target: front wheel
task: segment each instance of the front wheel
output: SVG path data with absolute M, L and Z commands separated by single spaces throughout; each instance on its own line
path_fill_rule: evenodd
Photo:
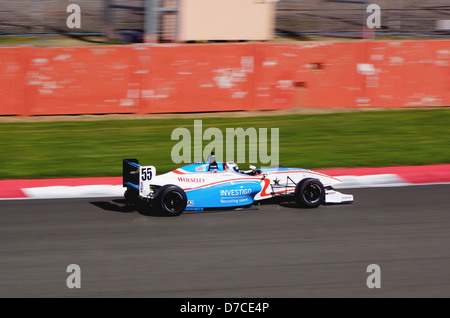
M 322 204 L 325 199 L 325 189 L 323 185 L 320 181 L 316 179 L 309 178 L 303 180 L 296 185 L 295 192 L 295 199 L 299 206 L 306 208 L 316 208 Z
M 155 200 L 160 210 L 164 215 L 173 216 L 178 216 L 185 210 L 187 203 L 187 197 L 184 191 L 179 187 L 175 185 L 165 185 L 159 189 L 157 194 L 154 200 Z

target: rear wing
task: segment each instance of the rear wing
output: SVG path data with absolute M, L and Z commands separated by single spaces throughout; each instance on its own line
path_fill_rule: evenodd
M 123 181 L 123 186 L 126 187 L 130 187 L 139 190 L 139 167 L 140 169 L 139 161 L 136 159 L 123 159 L 123 171 L 122 175 Z
M 156 175 L 156 170 L 154 166 L 143 166 L 139 165 L 139 161 L 136 159 L 123 159 L 123 171 L 122 175 L 123 179 L 123 186 L 128 188 L 132 188 L 139 191 L 139 195 L 142 197 L 148 197 L 150 194 L 150 189 L 151 181 Z

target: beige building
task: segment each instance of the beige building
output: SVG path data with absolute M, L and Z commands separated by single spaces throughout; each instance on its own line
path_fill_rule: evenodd
M 162 40 L 187 41 L 212 40 L 268 40 L 272 38 L 275 26 L 275 20 L 276 0 L 183 0 L 178 2 L 178 12 L 164 15 L 162 19 Z M 164 7 L 172 7 L 176 5 L 176 1 L 170 0 L 166 0 Z

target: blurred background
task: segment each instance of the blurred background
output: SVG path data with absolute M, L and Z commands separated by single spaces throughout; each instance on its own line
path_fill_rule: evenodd
M 20 0 L 14 1 L 0 0 L 0 36 L 32 35 L 77 33 L 76 37 L 91 35 L 108 34 L 110 39 L 125 42 L 141 42 L 143 32 L 154 34 L 156 41 L 170 41 L 179 40 L 184 28 L 190 27 L 184 24 L 190 1 L 164 0 L 129 0 L 125 1 L 115 0 Z M 295 39 L 308 39 L 312 36 L 355 38 L 363 37 L 367 15 L 366 8 L 371 3 L 377 3 L 382 9 L 381 28 L 376 30 L 378 35 L 407 36 L 433 36 L 449 34 L 450 5 L 447 0 L 420 1 L 416 0 L 372 1 L 348 0 L 282 0 L 273 2 L 274 26 L 271 30 L 275 36 L 289 36 Z M 82 12 L 82 25 L 80 29 L 68 30 L 66 26 L 67 13 L 65 8 L 72 3 L 80 5 Z M 210 11 L 211 18 L 233 21 L 234 17 L 222 11 Z M 250 11 L 245 12 L 250 24 L 253 16 L 258 14 L 253 6 Z M 239 9 L 232 1 L 228 3 L 235 12 L 249 9 L 245 5 Z M 268 1 L 253 1 L 254 6 Z M 219 40 L 214 38 L 206 38 L 203 40 Z M 265 27 L 260 21 L 259 28 Z M 262 23 L 273 23 L 267 20 Z M 112 34 L 119 35 L 113 38 Z M 248 24 L 248 28 L 254 27 Z
M 0 178 L 87 176 L 121 175 L 118 163 L 124 156 L 145 158 L 152 157 L 164 172 L 176 167 L 170 159 L 171 147 L 177 142 L 170 139 L 171 131 L 177 127 L 192 128 L 193 118 L 204 118 L 204 129 L 211 127 L 280 127 L 280 157 L 285 165 L 304 166 L 312 168 L 436 164 L 448 162 L 448 122 L 446 118 L 450 104 L 450 5 L 448 0 L 417 1 L 413 0 L 380 1 L 338 0 L 128 0 L 80 0 L 0 1 L 0 122 L 17 121 L 21 123 L 1 124 Z M 81 27 L 72 29 L 66 24 L 72 13 L 66 9 L 72 2 L 80 6 Z M 370 29 L 366 23 L 371 14 L 367 9 L 370 4 L 377 4 L 381 10 L 379 28 Z M 94 124 L 82 121 L 100 119 L 92 115 L 111 115 L 106 119 L 147 119 L 144 123 L 108 120 Z M 24 126 L 23 121 L 39 121 L 70 120 L 70 124 L 47 124 Z M 400 109 L 401 113 L 373 113 L 365 110 Z M 59 168 L 58 162 L 71 163 Z M 427 112 L 409 111 L 413 107 Z M 302 156 L 298 157 L 298 149 L 303 149 Z

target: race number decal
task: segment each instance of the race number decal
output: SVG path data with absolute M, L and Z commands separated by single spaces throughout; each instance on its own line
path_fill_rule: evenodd
M 140 196 L 144 197 L 148 197 L 149 196 L 151 180 L 156 174 L 156 170 L 154 166 L 141 166 L 139 172 L 139 192 Z

